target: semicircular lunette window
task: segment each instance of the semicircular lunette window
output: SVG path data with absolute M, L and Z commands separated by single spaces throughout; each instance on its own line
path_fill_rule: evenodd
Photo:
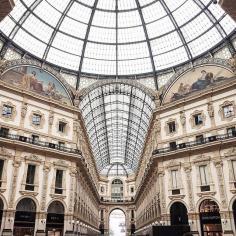
M 151 95 L 147 94 L 139 88 L 127 84 L 119 83 L 112 83 L 110 84 L 103 85 L 90 91 L 82 97 L 80 107 L 96 162 L 98 171 L 103 175 L 128 175 L 132 174 L 136 171 L 147 132 L 155 105 L 155 104 Z

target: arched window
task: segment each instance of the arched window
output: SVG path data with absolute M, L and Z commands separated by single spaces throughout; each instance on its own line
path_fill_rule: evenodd
M 172 204 L 170 209 L 171 221 L 171 225 L 186 225 L 188 224 L 188 220 L 187 209 L 183 203 L 179 202 L 176 202 Z
M 47 235 L 51 235 L 49 234 L 54 233 L 56 234 L 54 235 L 61 236 L 63 235 L 64 221 L 64 207 L 62 203 L 58 201 L 55 201 L 51 203 L 48 208 L 47 213 L 46 229 Z
M 20 200 L 16 207 L 15 219 L 14 224 L 14 231 L 13 235 L 26 235 L 33 236 L 34 234 L 35 225 L 36 213 L 36 205 L 34 201 L 32 199 L 28 198 L 22 198 L 24 199 Z
M 115 179 L 112 181 L 111 190 L 111 195 L 112 199 L 122 199 L 123 197 L 123 182 L 119 179 Z
M 199 209 L 201 227 L 202 235 L 213 235 L 222 236 L 222 228 L 221 221 L 220 212 L 218 204 L 214 201 L 210 199 L 207 199 L 203 201 L 202 202 Z

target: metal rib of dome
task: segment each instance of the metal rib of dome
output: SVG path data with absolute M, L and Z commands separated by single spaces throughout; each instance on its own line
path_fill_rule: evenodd
M 111 82 L 111 83 L 102 85 L 86 93 L 81 99 L 80 107 L 87 131 L 97 166 L 98 171 L 103 175 L 128 175 L 134 173 L 138 166 L 140 156 L 144 143 L 149 124 L 155 105 L 152 97 L 139 88 L 125 83 Z
M 235 30 L 235 23 L 217 4 L 213 4 L 213 0 L 104 0 L 17 0 L 15 9 L 0 24 L 0 29 L 2 33 L 20 47 L 37 57 L 43 60 L 61 67 L 75 71 L 79 77 L 81 73 L 118 76 L 151 73 L 155 76 L 157 71 L 173 67 L 179 64 L 190 61 L 212 48 L 222 41 Z

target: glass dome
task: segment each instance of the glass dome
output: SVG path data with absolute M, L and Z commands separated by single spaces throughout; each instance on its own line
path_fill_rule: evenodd
M 169 68 L 190 61 L 214 47 L 221 42 L 235 30 L 236 23 L 216 4 L 211 0 L 102 0 L 17 0 L 15 9 L 0 24 L 0 29 L 2 33 L 20 47 L 36 57 L 55 65 L 81 73 L 100 75 L 130 75 L 151 73 Z

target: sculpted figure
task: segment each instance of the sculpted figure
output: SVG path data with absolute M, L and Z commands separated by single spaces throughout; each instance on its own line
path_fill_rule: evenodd
M 24 118 L 25 118 L 27 111 L 27 105 L 25 102 L 22 106 L 21 113 L 21 117 Z
M 180 114 L 180 119 L 182 126 L 185 126 L 186 122 L 186 117 L 184 111 L 181 111 Z

